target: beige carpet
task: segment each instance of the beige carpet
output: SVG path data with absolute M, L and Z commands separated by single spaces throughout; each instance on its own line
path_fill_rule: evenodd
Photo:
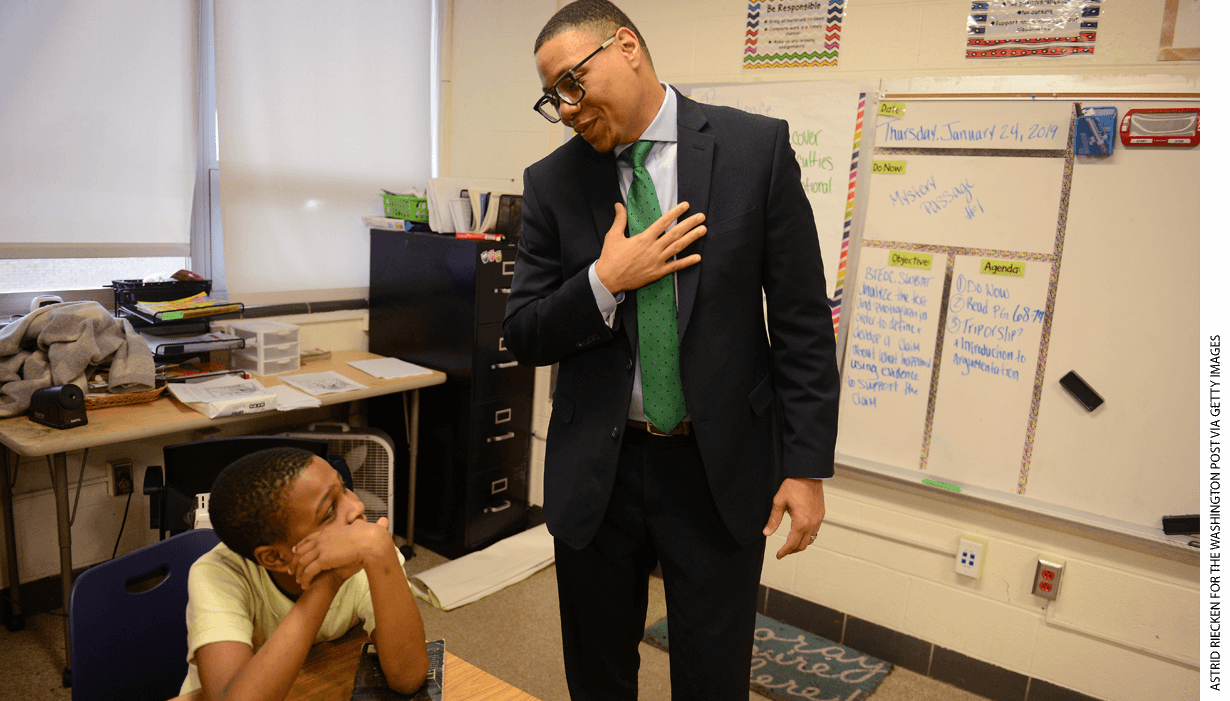
M 448 650 L 544 701 L 569 701 L 563 673 L 554 565 L 524 581 L 448 613 L 419 602 L 429 638 L 445 638 Z M 46 614 L 31 615 L 23 632 L 11 633 L 0 627 L 0 701 L 71 701 L 71 690 L 60 687 L 63 662 L 62 619 Z M 868 699 L 875 701 L 979 701 L 983 698 L 897 667 Z M 670 698 L 668 654 L 656 648 L 641 644 L 642 666 L 640 678 L 641 701 L 665 701 Z M 650 600 L 646 626 L 666 615 L 661 579 L 651 578 Z M 411 575 L 446 562 L 445 558 L 419 547 L 406 568 Z M 749 701 L 764 701 L 764 697 L 749 692 Z
M 440 611 L 420 603 L 427 634 L 431 638 L 444 638 L 450 651 L 533 695 L 542 701 L 569 701 L 563 669 L 554 565 L 519 583 L 479 601 L 448 612 Z M 875 701 L 984 701 L 983 697 L 963 691 L 897 666 L 868 699 Z M 642 642 L 641 650 L 640 701 L 666 701 L 670 699 L 668 653 Z M 666 615 L 662 581 L 655 577 L 651 581 L 646 627 Z M 435 566 L 446 561 L 434 553 L 419 548 L 407 568 L 412 574 Z M 765 697 L 749 691 L 749 701 L 765 701 Z

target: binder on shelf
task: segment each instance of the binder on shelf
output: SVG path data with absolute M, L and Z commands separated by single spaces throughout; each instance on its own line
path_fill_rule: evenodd
M 501 194 L 499 200 L 499 208 L 494 228 L 494 233 L 501 235 L 513 242 L 517 242 L 521 235 L 521 215 L 522 195 Z

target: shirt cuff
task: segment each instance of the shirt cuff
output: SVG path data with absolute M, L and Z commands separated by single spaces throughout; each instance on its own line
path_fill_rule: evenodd
M 614 328 L 615 314 L 618 304 L 624 300 L 624 292 L 613 295 L 609 292 L 596 273 L 596 261 L 588 268 L 588 278 L 596 303 L 606 325 L 610 328 Z

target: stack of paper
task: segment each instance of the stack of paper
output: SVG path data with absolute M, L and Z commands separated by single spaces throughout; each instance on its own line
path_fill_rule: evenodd
M 417 375 L 431 374 L 433 370 L 395 358 L 376 358 L 367 360 L 351 361 L 348 364 L 372 376 L 383 379 L 392 379 Z
M 277 408 L 277 395 L 254 380 L 247 380 L 234 376 L 227 376 L 199 383 L 170 383 L 167 388 L 178 400 L 211 418 L 270 411 Z
M 243 349 L 246 342 L 241 338 L 225 332 L 210 332 L 202 334 L 181 334 L 162 336 L 158 336 L 142 333 L 141 336 L 146 342 L 154 356 L 159 359 L 171 356 L 201 353 L 218 350 Z
M 362 389 L 367 389 L 367 386 L 358 383 L 333 370 L 322 373 L 308 373 L 285 376 L 280 379 L 284 382 L 294 386 L 313 396 Z
M 304 408 L 318 408 L 323 404 L 319 398 L 306 394 L 290 386 L 284 385 L 276 385 L 268 389 L 277 396 L 277 410 L 282 411 L 287 411 Z
M 178 300 L 159 302 L 138 302 L 134 305 L 124 307 L 129 311 L 150 322 L 158 322 L 219 315 L 242 311 L 243 305 L 237 302 L 213 298 L 202 292 L 192 296 Z

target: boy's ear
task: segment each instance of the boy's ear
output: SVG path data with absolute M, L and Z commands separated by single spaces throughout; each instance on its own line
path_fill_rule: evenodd
M 274 570 L 285 570 L 290 563 L 283 555 L 280 549 L 269 545 L 264 545 L 255 547 L 253 554 L 256 562 L 267 569 Z

